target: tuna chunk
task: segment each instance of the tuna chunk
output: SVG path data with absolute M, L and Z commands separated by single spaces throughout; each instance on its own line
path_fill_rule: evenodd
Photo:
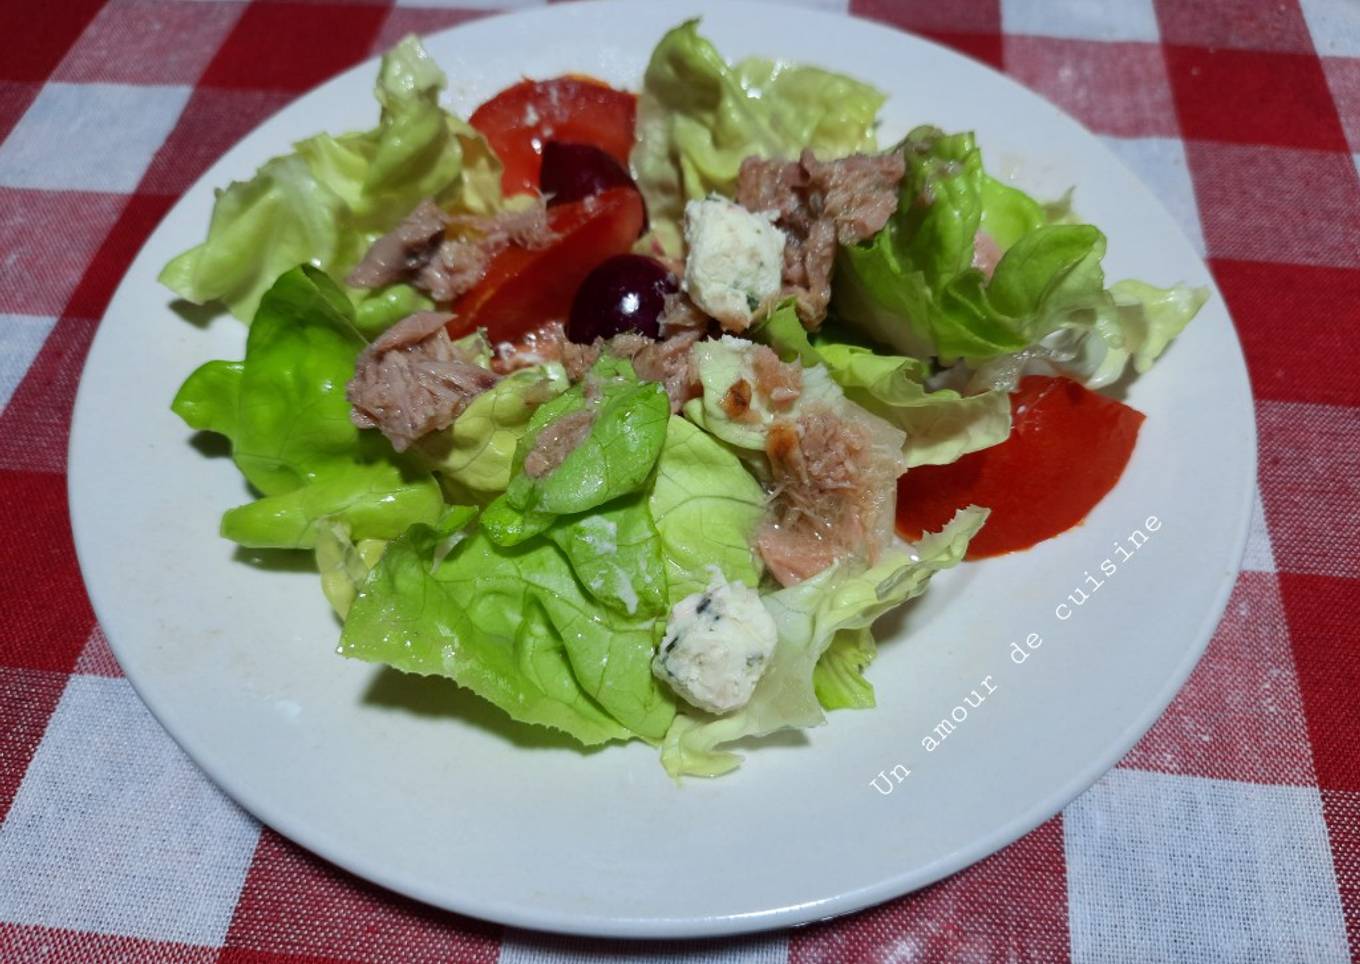
M 837 247 L 862 242 L 881 230 L 898 206 L 898 188 L 905 172 L 904 159 L 898 154 L 858 154 L 827 162 L 818 162 L 809 149 L 795 163 L 749 156 L 742 163 L 738 177 L 737 200 L 751 212 L 773 212 L 786 237 L 783 270 L 783 295 L 794 297 L 798 314 L 806 327 L 815 330 L 825 317 L 831 294 L 831 279 Z
M 555 362 L 563 364 L 571 381 L 578 381 L 595 361 L 595 356 L 586 357 L 589 346 L 574 346 L 567 338 L 563 325 L 559 322 L 553 321 L 534 329 L 515 341 L 501 341 L 494 346 L 493 369 L 499 373 L 504 374 L 530 367 Z
M 351 286 L 373 289 L 397 282 L 408 282 L 440 303 L 449 303 L 478 283 L 492 258 L 511 244 L 533 249 L 548 245 L 554 238 L 547 224 L 546 210 L 541 200 L 527 209 L 501 212 L 493 216 L 449 215 L 427 198 L 390 232 L 378 239 L 346 279 Z
M 560 362 L 573 384 L 581 380 L 604 352 L 630 360 L 639 378 L 660 383 L 667 392 L 673 412 L 678 412 L 685 402 L 699 394 L 699 383 L 690 355 L 690 348 L 705 336 L 703 330 L 685 329 L 659 341 L 631 332 L 618 334 L 608 341 L 597 338 L 592 344 L 581 344 L 568 341 L 561 323 L 553 322 L 538 329 L 517 342 L 497 344 L 493 368 L 502 373 L 549 362 Z
M 668 292 L 664 300 L 663 309 L 658 321 L 659 327 L 663 336 L 675 334 L 684 331 L 695 331 L 704 332 L 713 320 L 695 305 L 688 295 L 684 291 Z
M 425 199 L 391 231 L 376 240 L 360 262 L 350 273 L 346 280 L 353 287 L 374 288 L 410 279 L 426 265 L 434 255 L 443 236 L 449 217 L 431 200 Z
M 539 478 L 554 470 L 588 437 L 598 412 L 596 406 L 588 404 L 585 408 L 559 417 L 540 432 L 533 447 L 526 455 L 522 470 L 531 478 Z
M 872 417 L 851 417 L 827 406 L 810 406 L 796 421 L 782 420 L 772 425 L 766 445 L 773 481 L 771 514 L 756 535 L 756 547 L 775 578 L 785 587 L 806 580 L 845 556 L 860 555 L 872 564 L 891 539 L 897 477 L 903 469 L 899 441 L 880 432 L 891 427 Z
M 692 346 L 704 337 L 704 331 L 685 330 L 656 342 L 641 335 L 625 333 L 616 336 L 604 345 L 604 350 L 611 354 L 629 359 L 639 379 L 660 383 L 667 393 L 673 413 L 679 412 L 686 401 L 700 394 L 701 390 L 691 353 Z
M 351 421 L 360 428 L 379 428 L 399 453 L 425 434 L 448 427 L 475 396 L 495 385 L 500 376 L 476 364 L 453 343 L 445 327 L 454 316 L 438 312 L 418 312 L 400 321 L 358 354 L 355 376 L 347 385 L 346 396 L 352 406 Z

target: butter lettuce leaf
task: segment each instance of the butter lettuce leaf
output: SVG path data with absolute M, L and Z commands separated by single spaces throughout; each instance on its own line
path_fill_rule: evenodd
M 669 611 L 662 541 L 649 511 L 646 493 L 637 492 L 580 515 L 560 519 L 545 532 L 546 537 L 557 545 L 569 561 L 578 579 L 592 597 L 602 604 L 631 616 L 661 616 Z
M 383 57 L 375 93 L 382 110 L 378 125 L 367 131 L 339 135 L 319 134 L 294 144 L 294 153 L 268 160 L 248 181 L 234 182 L 218 192 L 206 241 L 174 258 L 163 270 L 159 280 L 181 297 L 199 305 L 218 300 L 240 319 L 249 321 L 266 289 L 285 271 L 299 264 L 311 264 L 338 280 L 360 259 L 371 242 L 401 219 L 423 198 L 430 197 L 446 207 L 485 213 L 499 203 L 500 164 L 479 133 L 438 106 L 438 95 L 445 83 L 444 75 L 414 37 L 407 37 Z M 384 292 L 349 292 L 360 307 L 358 319 L 366 333 L 378 332 L 424 300 L 412 289 L 402 286 Z
M 348 524 L 324 518 L 316 525 L 315 546 L 315 559 L 324 594 L 336 614 L 343 620 L 361 585 L 382 555 L 387 544 L 386 540 L 368 539 L 353 543 Z
M 505 492 L 488 506 L 481 522 L 493 540 L 505 546 L 514 545 L 547 529 L 560 516 L 581 513 L 641 489 L 651 473 L 664 442 L 670 411 L 667 395 L 657 382 L 640 382 L 628 361 L 604 355 L 579 384 L 538 408 L 530 418 L 528 429 L 517 445 L 511 478 Z M 589 431 L 556 467 L 535 478 L 524 471 L 524 463 L 545 431 L 555 431 L 554 424 L 565 418 L 577 418 L 590 416 Z
M 710 567 L 716 566 L 728 582 L 738 582 L 758 587 L 763 566 L 752 546 L 754 531 L 766 513 L 766 497 L 759 483 L 732 452 L 681 416 L 671 416 L 649 499 L 649 509 L 660 537 L 669 595 L 668 606 L 673 606 L 687 596 L 704 590 L 712 580 Z
M 926 535 L 910 553 L 891 552 L 869 568 L 846 560 L 806 581 L 761 597 L 778 627 L 778 643 L 748 705 L 730 715 L 710 720 L 678 713 L 660 749 L 663 766 L 675 779 L 685 775 L 717 776 L 738 767 L 742 758 L 719 746 L 745 737 L 762 736 L 787 728 L 809 728 L 826 721 L 814 680 L 815 668 L 838 633 L 866 629 L 882 614 L 923 592 L 934 573 L 961 562 L 968 543 L 986 519 L 987 510 L 972 507 L 959 511 L 940 533 Z
M 344 656 L 388 665 L 408 673 L 446 676 L 502 709 L 516 721 L 555 728 L 588 745 L 631 738 L 631 729 L 609 714 L 595 695 L 604 696 L 654 734 L 667 717 L 665 696 L 655 689 L 646 663 L 650 658 L 650 634 L 632 626 L 614 638 L 608 616 L 585 600 L 557 549 L 541 541 L 520 549 L 505 551 L 475 531 L 448 549 L 449 534 L 428 525 L 415 525 L 389 545 L 350 606 L 339 649 Z M 621 657 L 591 677 L 592 687 L 582 683 L 573 668 L 573 655 L 594 657 L 615 652 Z M 630 667 L 629 648 L 639 649 Z
M 871 630 L 865 627 L 838 631 L 816 665 L 813 675 L 814 690 L 821 706 L 827 710 L 853 708 L 858 709 L 873 708 L 876 704 L 873 686 L 862 673 L 876 656 L 876 644 Z
M 757 392 L 752 394 L 746 411 L 741 420 L 730 418 L 723 404 L 733 386 L 740 381 L 755 385 L 754 354 L 758 347 L 754 342 L 726 335 L 719 339 L 700 342 L 692 348 L 694 365 L 703 389 L 701 396 L 687 402 L 683 410 L 688 418 L 723 442 L 740 449 L 763 452 L 770 427 L 779 418 L 796 418 L 799 408 L 810 403 L 822 403 L 833 406 L 843 404 L 843 394 L 824 368 L 816 365 L 804 370 L 801 394 L 787 409 L 775 412 Z M 791 314 L 792 308 L 782 310 Z
M 1106 237 L 1092 225 L 1075 223 L 1067 213 L 1053 214 L 1023 192 L 986 175 L 972 134 L 948 134 L 929 126 L 913 130 L 898 147 L 907 162 L 897 210 L 882 231 L 862 244 L 840 248 L 837 259 L 831 312 L 841 321 L 904 356 L 966 362 L 973 369 L 991 366 L 979 383 L 1009 388 L 1025 363 L 1039 360 L 1096 388 L 1117 379 L 1135 356 L 1141 373 L 1202 305 L 1204 295 L 1179 286 L 1166 291 L 1128 281 L 1108 290 L 1102 266 Z M 989 244 L 1002 254 L 989 275 L 974 264 L 979 244 Z
M 657 239 L 672 255 L 680 252 L 680 225 L 685 201 L 715 192 L 732 195 L 741 161 L 749 155 L 794 159 L 804 147 L 813 149 L 822 160 L 874 149 L 877 114 L 886 97 L 877 89 L 847 76 L 812 67 L 789 65 L 755 57 L 731 65 L 698 32 L 698 20 L 690 20 L 669 31 L 658 43 L 650 58 L 639 97 L 637 120 L 638 140 L 630 159 L 634 175 L 648 205 L 649 218 Z
M 905 432 L 903 452 L 907 466 L 950 463 L 965 454 L 995 445 L 1009 436 L 1011 422 L 1009 398 L 1003 390 L 964 395 L 950 389 L 926 389 L 929 366 L 915 357 L 883 354 L 843 340 L 837 326 L 827 325 L 811 340 L 790 305 L 780 306 L 754 334 L 787 361 L 800 360 L 806 365 L 823 365 L 848 399 Z
M 444 504 L 436 479 L 412 458 L 397 455 L 380 433 L 359 431 L 350 421 L 344 386 L 353 375 L 356 355 L 365 343 L 353 327 L 353 310 L 341 290 L 320 271 L 306 266 L 287 271 L 265 294 L 248 335 L 245 358 L 239 362 L 211 361 L 188 376 L 171 407 L 190 427 L 227 436 L 236 465 L 262 498 L 225 514 L 221 534 L 241 544 L 255 547 L 314 548 L 319 519 L 343 521 L 355 539 L 392 539 L 413 523 L 433 521 Z
M 506 490 L 511 478 L 517 445 L 529 429 L 530 420 L 539 406 L 561 394 L 568 388 L 567 376 L 561 366 L 556 363 L 522 369 L 507 376 L 490 389 L 475 397 L 449 428 L 417 440 L 416 447 L 460 498 L 483 505 Z

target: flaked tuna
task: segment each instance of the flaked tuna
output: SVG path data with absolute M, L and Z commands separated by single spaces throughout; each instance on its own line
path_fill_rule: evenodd
M 794 297 L 799 319 L 810 329 L 816 329 L 824 320 L 831 295 L 831 281 L 837 246 L 863 242 L 882 229 L 897 208 L 899 186 L 905 172 L 905 162 L 900 154 L 857 154 L 827 162 L 818 162 L 811 151 L 806 149 L 794 163 L 751 156 L 743 161 L 738 175 L 737 201 L 750 211 L 774 213 L 775 223 L 785 234 L 782 295 Z
M 400 453 L 425 434 L 447 428 L 474 397 L 495 385 L 500 376 L 479 365 L 452 341 L 445 326 L 454 316 L 440 312 L 418 312 L 395 324 L 358 355 L 354 377 L 347 385 L 346 396 L 352 406 L 351 421 L 360 428 L 378 428 Z

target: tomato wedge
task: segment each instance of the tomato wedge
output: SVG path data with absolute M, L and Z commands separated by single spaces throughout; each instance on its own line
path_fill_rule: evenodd
M 448 327 L 454 338 L 484 327 L 491 342 L 513 341 L 553 320 L 566 320 L 577 288 L 593 269 L 608 258 L 629 251 L 643 226 L 643 203 L 636 189 L 621 187 L 575 202 L 548 209 L 548 225 L 558 239 L 542 249 L 528 249 L 516 246 L 506 248 L 491 260 L 481 281 L 451 305 L 455 317 Z
M 1022 380 L 1011 399 L 1013 425 L 1010 437 L 996 446 L 964 456 L 950 465 L 913 467 L 898 483 L 897 529 L 909 541 L 942 527 L 957 509 L 972 503 L 990 508 L 992 513 L 970 545 L 965 558 L 978 559 L 1028 548 L 1079 524 L 1119 480 L 1133 451 L 1144 414 L 1092 391 L 1069 379 L 1030 375 Z
M 626 168 L 633 143 L 637 96 L 592 79 L 578 76 L 565 76 L 543 81 L 525 80 L 504 90 L 480 106 L 470 117 L 469 123 L 483 134 L 503 164 L 502 189 L 506 195 L 532 191 L 538 188 L 543 145 L 549 140 L 586 144 L 605 150 Z

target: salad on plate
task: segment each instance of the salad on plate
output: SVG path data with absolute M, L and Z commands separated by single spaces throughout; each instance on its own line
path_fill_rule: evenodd
M 522 723 L 553 728 L 585 746 L 640 739 L 654 746 L 671 776 L 724 774 L 740 764 L 731 742 L 825 722 L 827 710 L 873 707 L 874 622 L 962 560 L 1021 550 L 1078 524 L 1121 476 L 1143 415 L 1096 391 L 1146 371 L 1204 303 L 1205 291 L 1104 277 L 1105 235 L 1080 220 L 1068 199 L 1044 203 L 986 172 L 974 135 L 922 125 L 886 147 L 877 140 L 883 93 L 847 75 L 760 58 L 728 63 L 690 20 L 660 38 L 636 95 L 580 75 L 517 82 L 461 119 L 439 105 L 445 76 L 413 37 L 384 55 L 375 90 L 381 117 L 369 131 L 311 136 L 218 193 L 206 239 L 167 264 L 160 280 L 191 303 L 220 303 L 249 326 L 243 359 L 207 362 L 184 381 L 172 408 L 192 429 L 222 434 L 257 499 L 224 513 L 220 534 L 241 545 L 313 552 L 324 592 L 342 622 L 339 655 L 449 679 Z

